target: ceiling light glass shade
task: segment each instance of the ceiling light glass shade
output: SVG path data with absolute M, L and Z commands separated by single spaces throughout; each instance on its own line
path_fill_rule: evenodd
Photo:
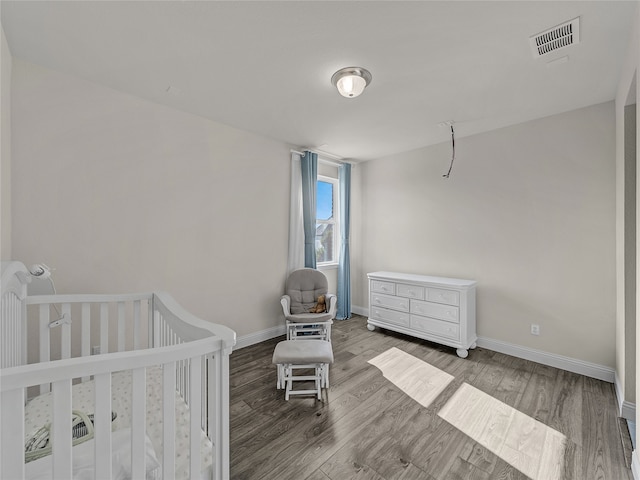
M 331 81 L 341 95 L 347 98 L 353 98 L 358 96 L 363 92 L 365 88 L 371 81 L 372 77 L 368 70 L 358 67 L 347 67 L 336 72 L 332 77 Z

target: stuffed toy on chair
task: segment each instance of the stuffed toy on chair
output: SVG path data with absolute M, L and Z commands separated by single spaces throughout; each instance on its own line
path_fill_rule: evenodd
M 315 306 L 310 309 L 309 313 L 325 313 L 326 311 L 326 302 L 325 295 L 320 295 Z

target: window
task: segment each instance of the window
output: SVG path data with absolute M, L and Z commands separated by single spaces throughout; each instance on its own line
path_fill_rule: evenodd
M 316 198 L 316 239 L 315 243 L 316 251 L 316 262 L 318 266 L 333 264 L 338 264 L 340 235 L 339 234 L 339 209 L 338 180 L 330 177 L 318 176 Z

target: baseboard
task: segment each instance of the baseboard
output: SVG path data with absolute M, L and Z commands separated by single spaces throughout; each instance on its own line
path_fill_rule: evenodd
M 517 345 L 484 337 L 479 337 L 477 341 L 478 346 L 509 355 L 580 374 L 601 380 L 611 383 L 615 383 L 615 370 L 609 367 L 577 359 Z
M 624 400 L 623 392 L 622 388 L 622 384 L 618 376 L 617 372 L 615 372 L 615 379 L 614 383 L 616 396 L 618 401 L 619 413 L 621 417 L 635 422 L 635 418 L 636 410 L 635 403 L 629 402 Z
M 615 370 L 609 367 L 526 347 L 484 337 L 478 337 L 477 345 L 484 348 L 516 357 L 555 367 L 615 384 L 616 380 Z M 286 334 L 285 324 L 254 333 L 238 337 L 235 350 L 256 344 Z M 635 405 L 629 402 L 623 402 L 620 406 L 623 418 L 635 419 Z M 368 317 L 368 308 L 352 305 L 352 313 Z M 616 393 L 620 387 L 616 384 Z
M 638 451 L 637 449 L 632 452 L 632 457 L 631 468 L 634 480 L 640 480 L 640 459 L 638 456 Z
M 547 352 L 484 337 L 479 337 L 477 341 L 477 345 L 487 349 L 536 362 L 541 364 L 555 367 L 612 383 L 615 383 L 615 370 L 609 367 Z M 629 414 L 633 413 L 633 417 L 623 417 L 628 418 L 635 419 L 635 405 L 627 402 L 622 405 Z M 366 317 L 368 316 L 368 308 L 352 306 L 353 312 Z
M 264 330 L 250 334 L 238 337 L 234 350 L 240 349 L 246 347 L 280 336 L 285 335 L 286 331 L 284 320 L 282 325 L 274 327 Z
M 368 308 L 357 306 L 352 305 L 351 309 L 352 313 L 354 313 L 363 316 L 368 317 Z

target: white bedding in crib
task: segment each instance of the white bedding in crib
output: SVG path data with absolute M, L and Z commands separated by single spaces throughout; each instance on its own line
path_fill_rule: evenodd
M 158 367 L 148 368 L 146 374 L 147 411 L 146 418 L 146 434 L 150 439 L 159 464 L 162 464 L 162 447 L 163 429 L 162 406 L 162 369 Z M 112 410 L 118 414 L 112 424 L 114 432 L 129 428 L 131 424 L 131 371 L 125 371 L 112 374 Z M 176 479 L 189 479 L 189 408 L 176 392 L 176 438 L 175 442 L 176 460 Z M 30 400 L 25 408 L 25 440 L 41 427 L 51 422 L 51 394 L 47 393 Z M 72 386 L 72 409 L 94 414 L 94 381 L 89 381 Z M 202 471 L 209 470 L 212 464 L 212 452 L 211 443 L 204 433 L 200 432 L 201 439 Z M 73 448 L 74 453 L 82 444 Z M 127 461 L 130 469 L 130 453 Z
M 130 429 L 126 428 L 112 433 L 112 480 L 131 480 L 131 456 Z M 94 480 L 94 441 L 93 439 L 73 447 L 73 480 Z M 26 480 L 50 480 L 52 472 L 52 456 L 51 455 L 26 463 Z M 160 469 L 160 464 L 157 460 L 153 446 L 148 436 L 145 440 L 146 472 L 145 480 L 160 480 L 161 476 Z

